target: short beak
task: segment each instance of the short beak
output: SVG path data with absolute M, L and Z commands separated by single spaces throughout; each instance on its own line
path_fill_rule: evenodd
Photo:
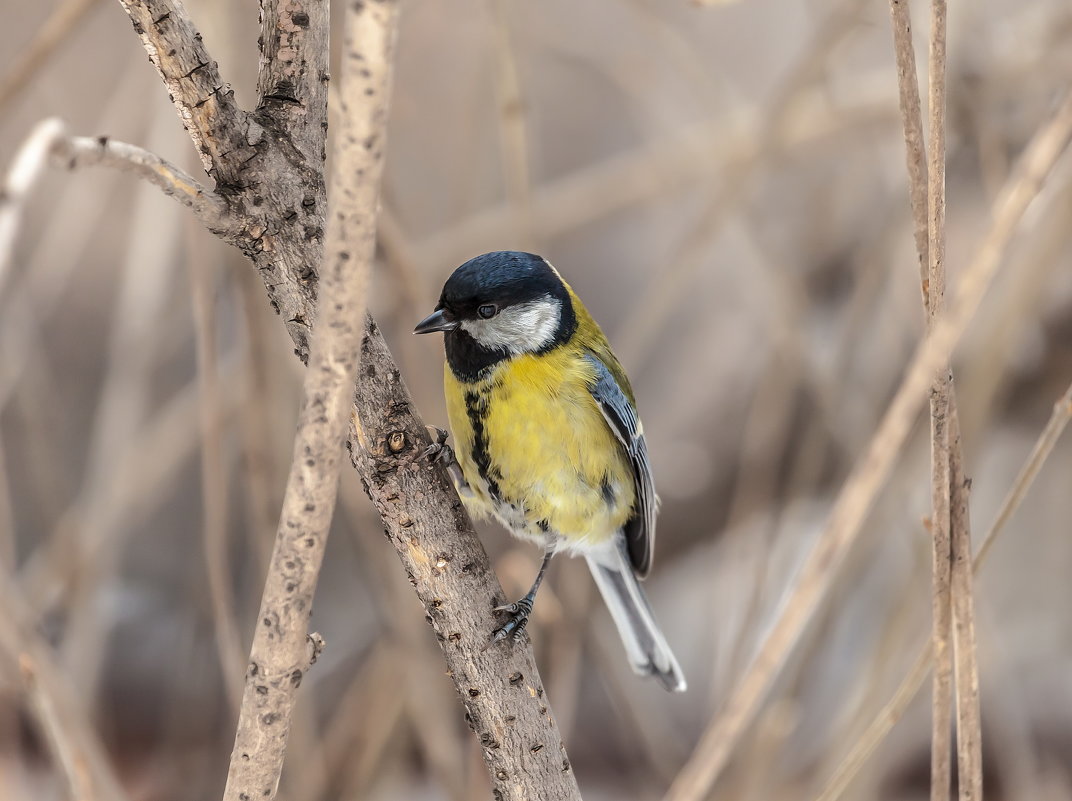
M 458 323 L 445 309 L 438 309 L 420 322 L 414 329 L 414 334 L 423 334 L 437 332 L 444 332 L 453 330 L 458 327 Z

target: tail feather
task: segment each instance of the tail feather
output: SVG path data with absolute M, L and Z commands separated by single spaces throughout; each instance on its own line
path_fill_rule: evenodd
M 633 670 L 640 675 L 653 675 L 668 691 L 683 692 L 687 685 L 682 671 L 655 620 L 652 610 L 629 561 L 623 538 L 617 537 L 614 546 L 587 554 L 586 559 L 595 581 L 617 627 Z

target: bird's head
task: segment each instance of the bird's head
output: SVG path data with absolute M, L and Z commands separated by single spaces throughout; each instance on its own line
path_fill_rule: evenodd
M 416 326 L 415 333 L 446 332 L 449 352 L 452 339 L 459 345 L 505 356 L 539 352 L 569 340 L 577 326 L 569 290 L 555 269 L 542 257 L 529 253 L 502 251 L 484 254 L 464 263 L 448 278 L 434 312 Z

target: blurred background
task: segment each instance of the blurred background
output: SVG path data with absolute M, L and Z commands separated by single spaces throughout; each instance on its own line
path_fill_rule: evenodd
M 700 7 L 683 0 L 543 0 L 539 3 L 408 0 L 403 7 L 373 308 L 427 422 L 444 424 L 440 342 L 409 335 L 456 264 L 488 249 L 529 249 L 548 256 L 608 332 L 637 390 L 662 503 L 655 568 L 646 588 L 691 682 L 688 694 L 674 697 L 632 675 L 582 562 L 556 562 L 529 631 L 585 799 L 658 799 L 747 665 L 849 470 L 871 437 L 923 328 L 887 4 L 857 0 L 742 0 Z M 250 266 L 155 189 L 112 171 L 50 172 L 33 192 L 0 295 L 0 579 L 47 642 L 133 800 L 176 801 L 220 797 L 233 737 L 240 683 L 291 450 L 302 369 Z M 346 469 L 312 624 L 328 647 L 301 690 L 280 797 L 290 799 L 476 800 L 490 796 L 482 762 L 419 606 L 352 471 Z M 812 799 L 896 687 L 930 634 L 929 445 L 922 417 L 831 593 L 718 788 L 719 799 Z M 989 799 L 1072 799 L 1072 439 L 1060 443 L 978 577 L 976 598 L 987 789 Z M 976 540 L 980 540 L 1072 374 L 1072 167 L 1066 158 L 1037 202 L 954 361 Z M 991 205 L 1017 157 L 1072 77 L 1072 6 L 1062 0 L 952 2 L 949 17 L 948 262 L 951 286 L 989 224 Z M 5 166 L 36 121 L 60 115 L 74 133 L 131 140 L 202 175 L 193 150 L 121 7 L 110 0 L 4 1 L 0 41 L 0 164 Z M 10 647 L 0 655 L 0 799 L 65 797 Z M 925 689 L 843 796 L 850 799 L 926 799 L 929 774 L 929 691 Z M 207 45 L 244 108 L 254 103 L 258 26 L 254 0 L 187 0 Z M 491 525 L 480 531 L 509 596 L 527 588 L 540 555 Z M 926 55 L 927 5 L 914 2 L 917 53 Z

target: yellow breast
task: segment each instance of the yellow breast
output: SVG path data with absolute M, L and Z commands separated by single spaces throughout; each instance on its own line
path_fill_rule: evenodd
M 509 359 L 494 367 L 484 380 L 470 384 L 459 382 L 447 366 L 445 380 L 449 419 L 454 434 L 456 455 L 475 496 L 466 502 L 472 513 L 482 516 L 492 513 L 517 535 L 539 538 L 553 532 L 575 546 L 594 545 L 607 539 L 629 519 L 635 493 L 630 465 L 621 445 L 610 430 L 588 388 L 593 378 L 591 365 L 576 349 L 560 348 L 542 355 L 526 354 Z

